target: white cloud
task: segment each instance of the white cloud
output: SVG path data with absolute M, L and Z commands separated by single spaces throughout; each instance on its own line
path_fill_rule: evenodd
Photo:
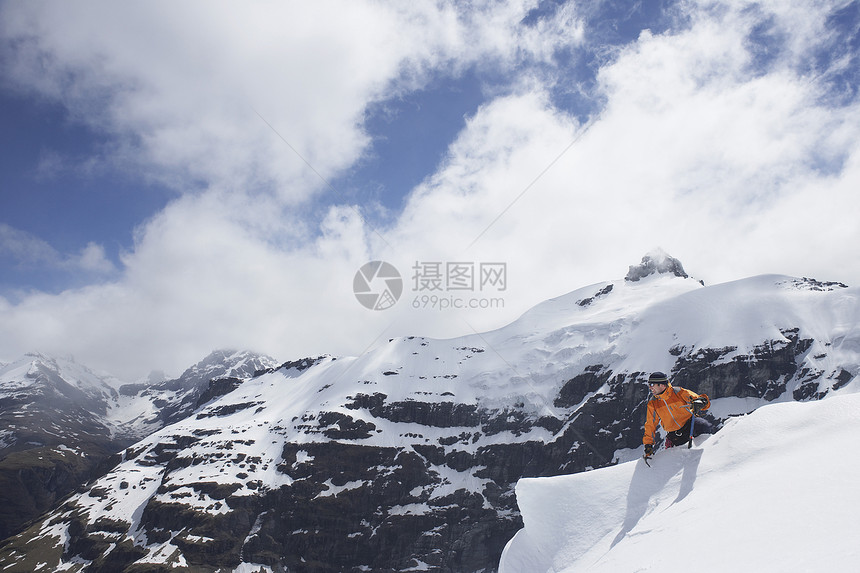
M 857 259 L 858 106 L 827 107 L 820 82 L 798 71 L 811 46 L 827 36 L 820 10 L 802 3 L 759 4 L 757 9 L 690 2 L 689 27 L 662 34 L 645 33 L 602 66 L 597 81 L 607 105 L 588 129 L 552 104 L 554 73 L 545 73 L 557 46 L 577 44 L 587 36 L 569 8 L 535 28 L 517 25 L 529 9 L 528 3 L 478 5 L 353 3 L 252 4 L 240 15 L 227 4 L 146 4 L 129 11 L 110 2 L 88 12 L 68 4 L 41 4 L 21 10 L 5 5 L 6 29 L 30 31 L 12 70 L 20 83 L 65 100 L 83 121 L 103 127 L 138 168 L 181 186 L 202 179 L 207 188 L 184 194 L 140 228 L 115 280 L 56 295 L 34 294 L 15 304 L 0 300 L 0 345 L 7 358 L 32 349 L 69 353 L 122 376 L 143 375 L 149 367 L 177 371 L 217 346 L 251 347 L 285 359 L 322 352 L 354 354 L 389 336 L 412 334 L 446 336 L 501 325 L 538 301 L 593 282 L 618 277 L 656 245 L 684 261 L 688 272 L 711 283 L 763 272 L 785 272 L 859 283 L 860 273 L 844 263 Z M 432 75 L 489 63 L 518 71 L 505 94 L 487 101 L 459 134 L 441 168 L 411 194 L 402 213 L 378 236 L 359 218 L 360 206 L 330 204 L 318 222 L 303 202 L 324 185 L 255 114 L 255 109 L 325 177 L 354 164 L 368 145 L 361 121 L 369 103 L 421 86 Z M 507 262 L 509 282 L 504 309 L 436 312 L 412 308 L 411 267 L 415 261 Z M 352 296 L 352 274 L 368 259 L 391 260 L 404 275 L 407 290 L 396 308 L 382 313 L 363 309 Z M 753 70 L 745 39 L 754 25 L 765 20 L 794 33 L 783 54 L 765 70 Z M 80 267 L 107 270 L 104 251 L 92 244 L 74 259 Z M 45 246 L 30 237 L 13 248 L 37 258 Z M 105 106 L 92 110 L 94 93 Z M 40 57 L 47 67 L 31 68 Z
M 4 223 L 0 223 L 0 256 L 12 258 L 19 264 L 28 265 L 56 264 L 61 258 L 58 252 L 46 242 L 31 234 Z
M 61 271 L 73 274 L 85 274 L 89 276 L 103 277 L 116 271 L 115 265 L 106 257 L 103 246 L 90 241 L 79 253 L 71 254 L 63 254 L 45 241 L 32 234 L 0 222 L 0 257 L 12 261 L 13 266 L 28 269 L 38 269 L 50 271 Z
M 765 74 L 751 68 L 743 40 L 755 24 L 743 9 L 714 18 L 698 15 L 690 29 L 660 36 L 646 33 L 601 70 L 599 81 L 608 103 L 597 120 L 579 140 L 582 127 L 552 107 L 547 96 L 537 90 L 497 99 L 481 108 L 451 148 L 449 160 L 433 178 L 415 191 L 393 234 L 399 252 L 422 258 L 510 261 L 511 287 L 505 319 L 537 301 L 592 282 L 624 275 L 624 269 L 652 247 L 661 246 L 685 262 L 688 271 L 712 284 L 764 272 L 807 274 L 857 284 L 860 274 L 843 262 L 856 259 L 860 232 L 847 213 L 858 213 L 858 199 L 846 190 L 859 185 L 854 165 L 860 158 L 858 106 L 828 107 L 821 95 L 827 88 L 793 71 L 797 46 Z M 804 29 L 820 30 L 821 14 L 794 13 L 790 16 L 804 19 Z M 471 313 L 479 327 L 490 327 L 500 313 Z M 575 144 L 523 194 L 532 181 L 574 140 Z M 486 229 L 486 233 L 468 252 L 465 247 Z M 452 319 L 445 326 L 466 331 Z M 791 22 L 778 20 L 779 25 L 791 29 Z
M 113 272 L 117 269 L 107 257 L 103 246 L 90 241 L 81 251 L 79 254 L 67 260 L 64 265 L 73 269 L 80 269 L 89 272 L 101 274 L 108 274 Z
M 282 358 L 326 352 L 346 352 L 360 328 L 356 319 L 362 310 L 351 296 L 352 272 L 367 259 L 361 248 L 363 231 L 353 211 L 338 209 L 325 221 L 321 235 L 302 246 L 288 250 L 266 243 L 259 229 L 248 225 L 254 214 L 224 209 L 233 199 L 213 193 L 177 200 L 141 230 L 135 250 L 124 255 L 124 276 L 113 282 L 67 291 L 59 295 L 34 294 L 3 310 L 2 346 L 5 352 L 21 353 L 27 347 L 54 353 L 72 353 L 127 378 L 142 375 L 155 365 L 176 373 L 217 347 L 253 348 Z M 332 317 L 349 317 L 344 325 Z M 289 218 L 280 223 L 289 228 Z
M 324 177 L 330 178 L 356 161 L 369 142 L 361 124 L 368 103 L 423 86 L 429 74 L 460 69 L 479 60 L 512 61 L 532 53 L 549 56 L 539 30 L 518 32 L 517 23 L 527 8 L 528 2 L 478 4 L 468 10 L 447 4 L 323 1 L 317 2 L 246 2 L 240 6 L 230 2 L 150 2 L 132 7 L 102 0 L 74 4 L 36 2 L 4 7 L 1 31 L 14 58 L 5 59 L 7 80 L 65 103 L 74 118 L 111 136 L 115 160 L 183 189 L 199 182 L 235 187 L 267 185 L 287 201 L 303 200 L 324 185 L 285 144 L 281 137 Z

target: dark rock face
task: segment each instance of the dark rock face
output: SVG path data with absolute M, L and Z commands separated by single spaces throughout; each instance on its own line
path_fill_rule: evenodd
M 3 501 L 0 505 L 0 535 L 4 539 L 18 532 L 30 521 L 48 510 L 69 493 L 107 469 L 102 466 L 113 453 L 114 444 L 107 436 L 100 440 L 93 436 L 88 443 L 79 443 L 80 450 L 65 449 L 58 444 L 51 446 L 32 447 L 26 450 L 9 453 L 0 460 L 0 489 Z M 84 448 L 88 453 L 86 457 L 79 454 Z
M 661 253 L 654 255 L 645 255 L 639 265 L 635 266 L 630 266 L 627 274 L 625 280 L 629 282 L 635 282 L 653 274 L 669 274 L 683 278 L 688 278 L 689 276 L 684 270 L 681 262 L 677 259 Z
M 237 388 L 242 383 L 242 379 L 234 377 L 223 378 L 210 380 L 207 387 L 197 400 L 196 405 L 197 408 L 217 398 L 228 394 Z
M 320 443 L 303 446 L 287 445 L 283 453 L 284 464 L 280 469 L 296 481 L 272 495 L 274 510 L 266 515 L 255 538 L 245 546 L 244 556 L 256 562 L 271 564 L 270 555 L 287 556 L 280 564 L 292 571 L 358 571 L 363 566 L 375 571 L 397 571 L 416 566 L 418 558 L 437 570 L 477 570 L 489 557 L 481 554 L 487 540 L 485 519 L 494 515 L 494 511 L 483 507 L 483 497 L 460 489 L 438 499 L 431 499 L 425 488 L 439 481 L 439 477 L 420 453 L 391 447 L 378 447 L 333 443 Z M 471 548 L 480 550 L 475 555 L 468 546 L 453 547 L 452 541 L 465 538 L 478 540 Z M 326 495 L 326 481 L 336 488 L 349 488 L 340 493 Z M 299 451 L 313 458 L 314 463 L 302 463 L 296 460 Z
M 848 288 L 844 283 L 832 281 L 821 281 L 811 278 L 803 277 L 801 278 L 790 281 L 793 287 L 803 290 L 818 291 L 831 291 Z
M 709 395 L 712 399 L 731 396 L 762 398 L 771 402 L 785 392 L 787 382 L 798 372 L 798 359 L 811 348 L 813 340 L 799 338 L 798 329 L 783 330 L 784 340 L 774 341 L 755 347 L 751 354 L 737 355 L 735 347 L 691 350 L 679 357 L 672 371 L 672 383 Z M 804 383 L 811 382 L 818 378 L 807 371 L 803 374 Z M 799 396 L 806 394 L 802 390 Z
M 135 545 L 129 540 L 124 540 L 118 544 L 112 545 L 111 540 L 102 538 L 97 532 L 120 534 L 126 533 L 128 528 L 124 525 L 102 520 L 90 525 L 86 525 L 86 520 L 79 516 L 74 516 L 70 522 L 68 529 L 69 537 L 67 553 L 91 562 L 87 570 L 100 573 L 108 573 L 114 571 L 124 571 L 138 559 L 144 555 L 145 551 Z
M 562 387 L 554 402 L 555 407 L 572 407 L 577 405 L 585 398 L 588 393 L 597 391 L 601 387 L 609 381 L 609 375 L 605 373 L 601 374 L 602 365 L 595 365 L 587 368 L 585 372 L 567 381 Z
M 601 289 L 596 293 L 592 296 L 584 299 L 579 300 L 576 304 L 582 307 L 586 307 L 590 305 L 597 299 L 604 296 L 609 294 L 613 289 L 614 285 L 610 284 L 605 287 Z
M 416 400 L 386 403 L 384 394 L 375 394 L 371 397 L 359 393 L 347 407 L 354 408 L 366 407 L 371 415 L 394 422 L 403 423 L 413 423 L 430 427 L 444 428 L 476 426 L 479 422 L 478 407 L 473 405 L 450 402 L 435 402 L 429 403 Z

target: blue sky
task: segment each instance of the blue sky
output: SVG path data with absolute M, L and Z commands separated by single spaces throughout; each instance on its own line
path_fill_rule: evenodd
M 449 336 L 500 326 L 546 298 L 618 276 L 655 246 L 681 259 L 691 274 L 711 284 L 762 273 L 806 275 L 858 285 L 857 246 L 858 108 L 860 2 L 597 2 L 529 1 L 417 4 L 328 1 L 313 4 L 150 3 L 123 7 L 108 2 L 0 4 L 0 362 L 32 350 L 69 355 L 130 378 L 153 369 L 178 370 L 217 347 L 252 348 L 286 359 L 313 353 L 358 354 L 395 335 Z M 389 260 L 407 276 L 416 262 L 506 262 L 509 276 L 503 309 L 421 312 L 406 298 L 386 312 L 370 312 L 356 302 L 350 289 L 355 271 L 368 260 Z
M 115 134 L 101 132 L 86 123 L 86 118 L 74 117 L 62 103 L 8 88 L 0 91 L 0 111 L 4 133 L 0 173 L 4 193 L 2 222 L 46 243 L 61 256 L 70 256 L 93 242 L 104 246 L 107 260 L 118 267 L 120 253 L 133 248 L 133 229 L 161 210 L 178 191 L 146 179 L 145 172 L 128 172 L 112 163 L 109 150 Z M 322 202 L 353 201 L 359 203 L 377 202 L 397 215 L 410 191 L 438 168 L 451 142 L 486 99 L 509 91 L 509 74 L 516 71 L 473 66 L 461 72 L 438 74 L 419 89 L 368 105 L 363 126 L 371 140 L 362 157 L 343 174 L 331 180 L 331 195 Z M 644 28 L 657 32 L 667 29 L 672 1 L 643 3 L 615 2 L 597 3 L 582 15 L 588 26 L 589 43 L 556 52 L 552 64 L 573 80 L 554 85 L 551 94 L 553 105 L 585 121 L 600 109 L 601 101 L 594 93 L 600 54 L 610 47 L 634 41 Z M 6 254 L 2 263 L 2 294 L 12 297 L 17 289 L 56 292 L 89 280 L 92 276 L 76 277 L 66 268 L 60 271 Z M 541 2 L 526 12 L 521 25 L 533 27 L 565 7 L 563 2 Z
M 37 289 L 55 292 L 87 280 L 90 276 L 78 277 L 67 268 L 58 269 L 56 264 L 62 257 L 82 251 L 91 241 L 103 245 L 111 262 L 119 264 L 119 251 L 132 248 L 132 234 L 134 227 L 165 206 L 174 192 L 161 186 L 147 184 L 107 165 L 99 165 L 101 148 L 108 144 L 108 138 L 71 119 L 65 109 L 55 103 L 35 100 L 5 90 L 0 92 L 0 121 L 3 127 L 3 136 L 0 140 L 0 186 L 2 190 L 2 218 L 0 222 L 19 231 L 22 239 L 28 239 L 45 250 L 53 249 L 56 260 L 33 259 L 0 250 L 0 294 L 14 296 L 15 291 Z
M 333 186 L 344 194 L 354 194 L 354 200 L 361 202 L 378 201 L 393 211 L 399 211 L 408 192 L 435 170 L 444 157 L 449 143 L 465 125 L 465 118 L 474 114 L 484 99 L 481 79 L 471 70 L 458 77 L 444 77 L 433 81 L 421 91 L 405 94 L 398 99 L 382 101 L 368 109 L 365 126 L 372 140 L 367 155 L 343 176 L 332 182 Z

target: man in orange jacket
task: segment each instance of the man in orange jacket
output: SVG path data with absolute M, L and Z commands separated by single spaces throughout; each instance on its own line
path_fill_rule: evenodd
M 694 414 L 698 416 L 710 407 L 709 398 L 704 394 L 699 394 L 680 387 L 673 387 L 664 373 L 655 372 L 650 375 L 648 383 L 652 395 L 647 404 L 645 428 L 643 439 L 646 460 L 653 455 L 657 426 L 661 425 L 667 434 L 666 447 L 682 445 L 688 442 L 691 436 L 691 424 Z M 712 425 L 706 420 L 697 417 L 693 428 L 697 435 L 712 432 Z

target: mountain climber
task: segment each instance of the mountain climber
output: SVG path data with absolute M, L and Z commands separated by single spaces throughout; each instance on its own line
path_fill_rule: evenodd
M 646 461 L 654 454 L 655 434 L 659 423 L 666 432 L 666 447 L 683 445 L 691 439 L 691 424 L 694 413 L 696 417 L 693 429 L 696 436 L 705 433 L 713 433 L 713 425 L 699 415 L 710 407 L 708 395 L 698 394 L 682 387 L 673 387 L 665 373 L 655 372 L 649 376 L 648 384 L 652 395 L 647 404 L 646 417 L 643 440 Z

